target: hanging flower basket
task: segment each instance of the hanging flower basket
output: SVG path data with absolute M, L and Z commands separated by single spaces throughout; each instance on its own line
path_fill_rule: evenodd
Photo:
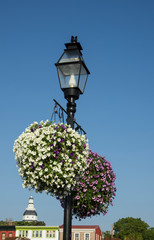
M 78 182 L 76 187 L 72 193 L 73 201 L 72 206 L 73 204 L 73 215 L 80 220 L 89 217 L 102 213 L 105 215 L 107 212 L 108 207 L 110 204 L 113 205 L 112 202 L 115 196 L 116 189 L 115 186 L 115 175 L 113 172 L 111 165 L 105 158 L 100 156 L 97 154 L 90 151 L 87 160 L 88 164 L 88 168 L 87 169 L 80 178 Z M 60 199 L 62 207 L 63 206 L 64 208 L 64 203 L 63 199 Z
M 41 192 L 44 190 L 49 193 L 53 196 L 67 196 L 77 183 L 77 178 L 82 172 L 86 170 L 87 166 L 87 162 L 86 158 L 88 153 L 88 143 L 84 136 L 79 134 L 68 125 L 66 124 L 58 124 L 47 121 L 45 122 L 41 121 L 39 124 L 35 122 L 28 127 L 18 138 L 15 142 L 14 146 L 15 158 L 16 159 L 19 173 L 23 180 L 23 187 L 35 189 L 37 192 Z

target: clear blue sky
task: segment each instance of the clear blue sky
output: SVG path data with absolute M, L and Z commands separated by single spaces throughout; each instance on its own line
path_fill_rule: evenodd
M 117 188 L 117 194 L 113 207 L 109 207 L 108 215 L 95 217 L 81 221 L 73 220 L 73 224 L 98 224 L 103 231 L 111 230 L 112 224 L 120 218 L 127 217 L 140 218 L 154 228 L 154 0 L 147 0 L 111 0 L 79 1 L 67 0 L 63 1 L 41 0 L 0 0 L 0 110 L 1 114 L 0 123 L 0 156 L 1 160 L 0 177 L 0 221 L 10 217 L 14 220 L 22 220 L 23 213 L 28 203 L 28 198 L 32 193 L 39 220 L 45 221 L 47 225 L 61 225 L 63 221 L 63 210 L 56 199 L 46 195 L 23 189 L 21 180 L 18 174 L 14 157 L 13 148 L 14 141 L 28 125 L 35 121 L 50 119 L 54 105 L 52 99 L 55 98 L 65 109 L 66 101 L 60 88 L 55 64 L 65 48 L 64 43 L 69 42 L 72 35 L 77 35 L 83 49 L 83 57 L 91 73 L 84 93 L 77 102 L 77 108 L 76 119 L 86 131 L 89 140 L 90 148 L 110 161 L 117 176 L 116 184 Z

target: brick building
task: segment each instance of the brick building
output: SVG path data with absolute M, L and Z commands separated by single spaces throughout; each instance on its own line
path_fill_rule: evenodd
M 97 225 L 73 225 L 72 228 L 72 240 L 101 240 L 102 238 L 102 233 L 99 226 Z M 62 224 L 59 228 L 59 240 L 63 240 L 63 226 Z
M 0 226 L 0 240 L 4 240 L 9 237 L 15 237 L 16 229 L 15 231 L 15 226 L 11 226 L 7 225 L 8 226 Z

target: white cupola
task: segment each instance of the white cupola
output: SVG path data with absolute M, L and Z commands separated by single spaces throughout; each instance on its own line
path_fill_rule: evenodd
M 34 200 L 32 196 L 30 196 L 28 206 L 25 211 L 23 215 L 23 221 L 37 221 L 37 215 L 36 211 L 34 207 Z

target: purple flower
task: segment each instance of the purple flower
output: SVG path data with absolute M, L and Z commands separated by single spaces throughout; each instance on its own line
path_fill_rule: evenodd
M 83 148 L 86 148 L 86 144 L 84 142 Z
M 95 178 L 99 178 L 99 175 L 96 175 Z
M 70 158 L 71 157 L 74 155 L 72 151 L 70 154 Z
M 114 198 L 116 190 L 114 180 L 115 182 L 115 177 L 111 167 L 109 163 L 103 158 L 97 154 L 92 152 L 93 151 L 89 151 L 89 154 L 87 158 L 87 162 L 88 166 L 86 171 L 83 173 L 82 177 L 79 177 L 77 186 L 73 193 L 73 213 L 78 220 L 84 219 L 87 217 L 98 215 L 101 213 L 106 214 L 109 205 L 112 205 L 112 202 Z M 72 156 L 72 154 L 75 160 L 75 156 L 71 153 L 70 152 L 70 156 Z

